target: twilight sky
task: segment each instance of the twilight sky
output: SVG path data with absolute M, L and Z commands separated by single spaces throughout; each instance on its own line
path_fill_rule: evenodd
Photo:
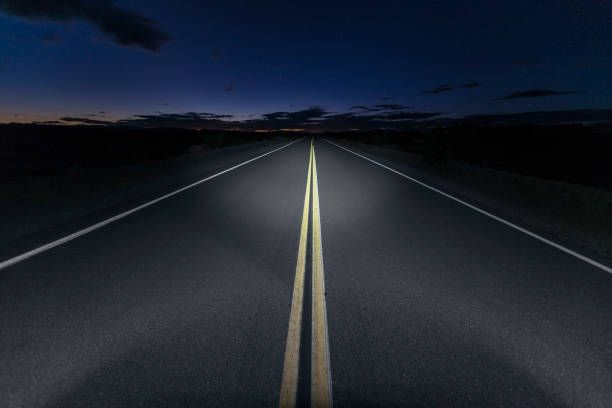
M 300 127 L 300 121 L 317 121 L 332 117 L 340 128 L 359 128 L 369 115 L 390 121 L 477 114 L 503 114 L 535 111 L 601 109 L 612 108 L 612 3 L 608 0 L 588 1 L 383 1 L 315 1 L 293 2 L 289 1 L 35 0 L 0 0 L 0 123 L 64 120 L 63 123 L 81 123 L 74 119 L 88 119 L 91 123 L 121 120 L 125 123 L 170 125 L 195 118 L 204 125 L 237 119 L 246 122 L 285 121 L 289 127 Z

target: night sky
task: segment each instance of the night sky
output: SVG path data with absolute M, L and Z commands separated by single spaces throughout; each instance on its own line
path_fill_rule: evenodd
M 147 126 L 192 123 L 195 128 L 249 123 L 251 128 L 279 123 L 277 127 L 308 128 L 307 124 L 328 122 L 336 129 L 368 128 L 373 120 L 386 123 L 481 114 L 501 114 L 538 111 L 612 109 L 612 1 L 451 1 L 315 2 L 265 1 L 57 0 L 0 0 L 0 122 L 59 121 L 63 123 L 97 123 L 116 122 Z

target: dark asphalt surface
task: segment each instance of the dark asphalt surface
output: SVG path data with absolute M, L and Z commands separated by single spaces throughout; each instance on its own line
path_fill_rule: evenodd
M 100 407 L 169 406 L 276 406 L 278 402 L 308 163 L 309 140 L 304 140 L 0 272 L 0 406 Z M 612 398 L 612 275 L 583 262 L 319 139 L 316 144 L 329 340 L 334 406 L 510 406 L 522 407 L 567 406 L 607 407 Z M 44 241 L 60 230 L 46 230 L 5 247 L 13 251 L 32 242 Z M 81 228 L 99 220 L 80 216 L 72 225 Z M 237 164 L 228 158 L 227 167 Z
M 306 140 L 214 179 L 50 251 L 0 271 L 0 403 L 5 406 L 82 406 L 93 407 L 124 406 L 277 406 L 308 164 Z

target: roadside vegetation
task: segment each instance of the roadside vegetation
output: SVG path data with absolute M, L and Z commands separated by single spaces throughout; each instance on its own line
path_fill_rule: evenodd
M 0 127 L 0 180 L 25 176 L 47 175 L 96 168 L 110 167 L 154 161 L 174 156 L 266 140 L 278 136 L 278 134 L 214 130 L 162 129 L 150 129 L 85 126 L 5 125 Z
M 334 133 L 325 135 L 329 137 L 374 145 L 416 154 L 425 164 L 442 167 L 454 162 L 458 162 L 537 177 L 596 187 L 612 191 L 612 125 L 589 126 L 585 125 L 534 125 L 488 126 L 455 125 L 455 126 L 419 129 L 404 132 L 384 131 Z

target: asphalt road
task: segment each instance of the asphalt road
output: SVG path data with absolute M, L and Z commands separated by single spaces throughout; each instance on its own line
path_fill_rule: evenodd
M 314 143 L 316 160 L 310 161 L 310 141 L 305 139 L 185 190 L 54 247 L 0 269 L 0 407 L 278 406 L 286 366 L 289 322 L 299 269 L 298 249 L 303 235 L 305 193 L 309 179 L 319 202 L 308 197 L 306 252 L 303 316 L 299 333 L 299 385 L 295 396 L 298 406 L 321 400 L 311 394 L 320 360 L 312 356 L 316 344 L 328 350 L 325 372 L 330 376 L 330 400 L 336 406 L 513 406 L 520 407 L 569 406 L 608 407 L 612 398 L 612 274 L 318 138 Z M 34 249 L 31 245 L 60 239 L 66 227 L 8 245 L 0 261 Z M 101 221 L 99 215 L 78 217 L 70 226 L 75 232 Z M 316 169 L 316 177 L 309 177 L 309 164 Z M 228 158 L 226 169 L 239 164 Z

